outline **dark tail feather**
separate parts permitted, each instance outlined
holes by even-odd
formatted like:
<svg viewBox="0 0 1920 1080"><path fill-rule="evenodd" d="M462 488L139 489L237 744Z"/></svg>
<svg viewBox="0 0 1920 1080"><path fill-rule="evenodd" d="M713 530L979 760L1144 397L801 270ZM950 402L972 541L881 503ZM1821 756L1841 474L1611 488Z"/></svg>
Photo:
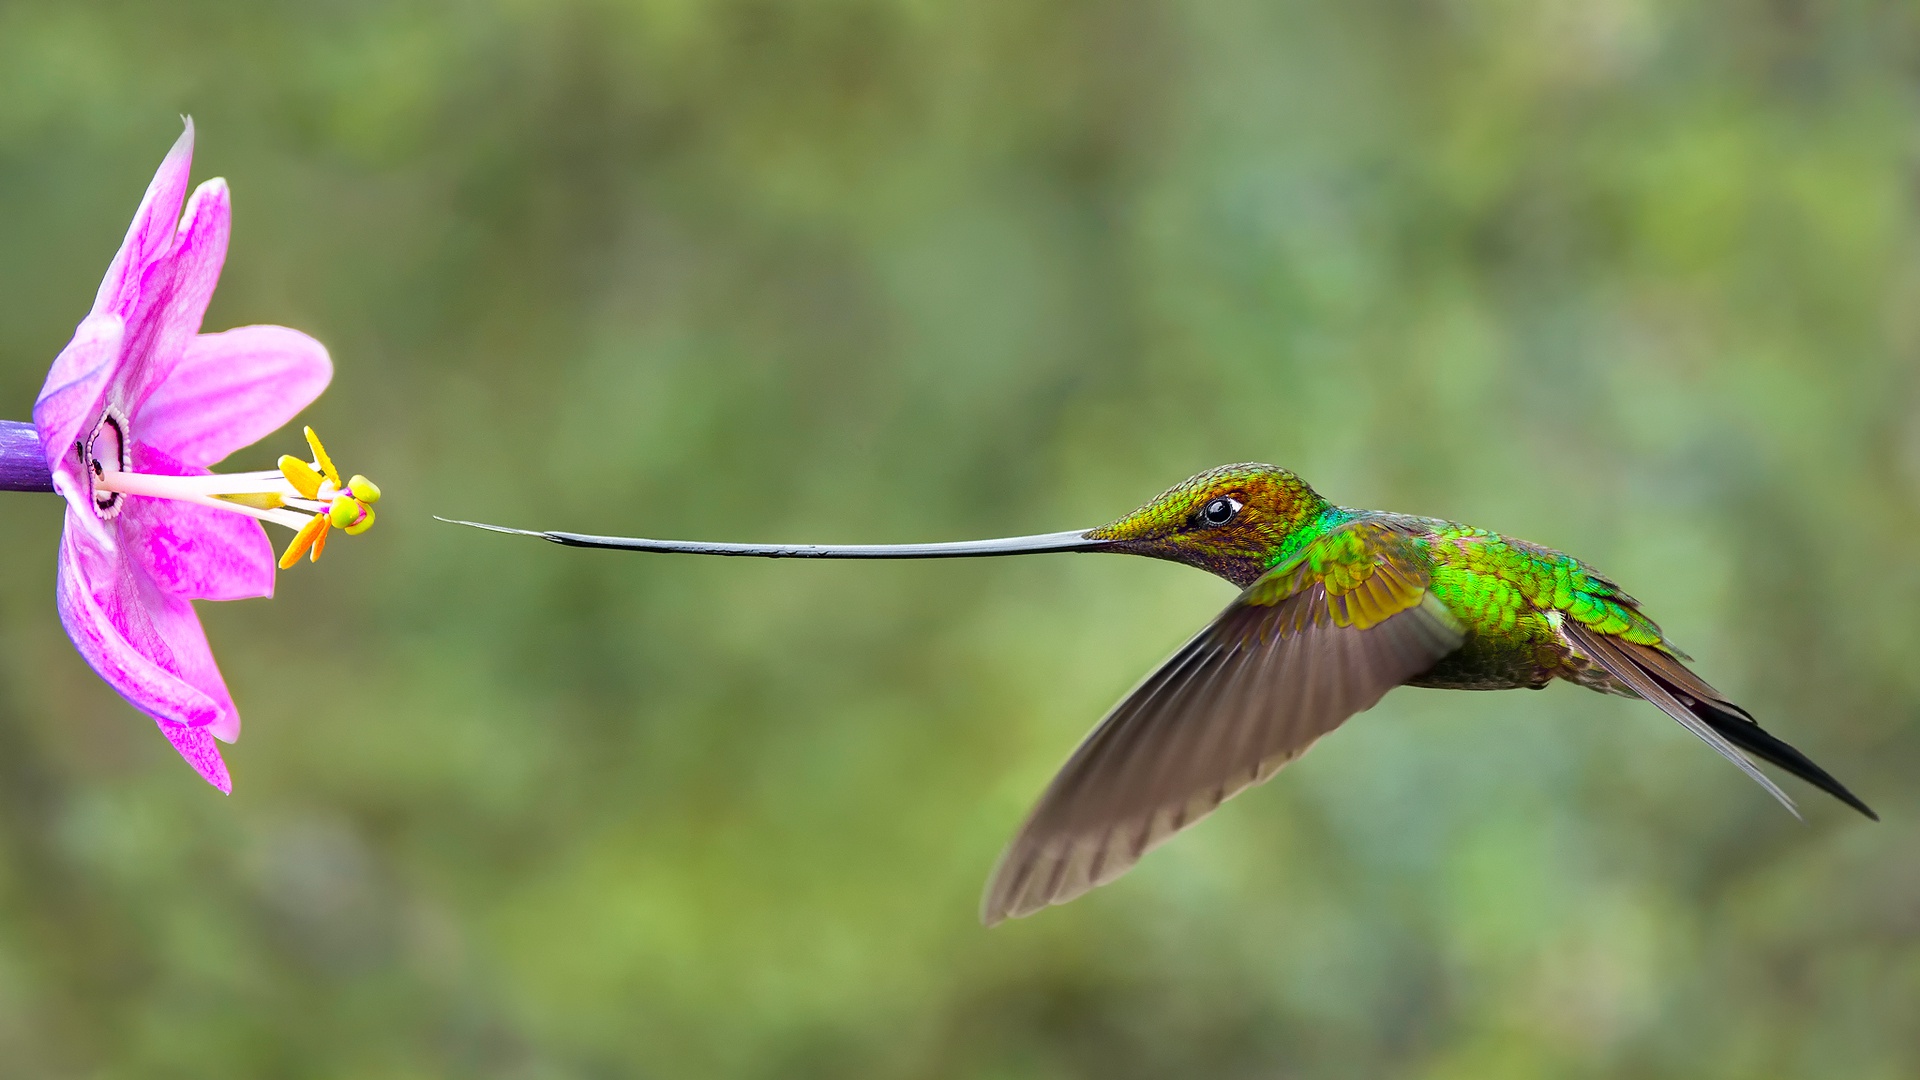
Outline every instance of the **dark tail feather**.
<svg viewBox="0 0 1920 1080"><path fill-rule="evenodd" d="M1762 729L1745 710L1727 700L1676 659L1654 648L1621 642L1620 650L1654 677L1697 716L1733 744L1832 795L1875 822L1879 820L1877 814L1828 773L1795 748Z"/></svg>
<svg viewBox="0 0 1920 1080"><path fill-rule="evenodd" d="M1795 748L1767 732L1748 716L1727 711L1706 700L1693 700L1692 712L1735 745L1828 793L1872 820L1879 821L1878 815L1837 780ZM1685 704L1691 699L1683 694L1680 699Z"/></svg>
<svg viewBox="0 0 1920 1080"><path fill-rule="evenodd" d="M1569 620L1563 631L1588 656L1645 699L1659 707L1753 777L1791 809L1792 803L1733 748L1744 751L1779 767L1844 802L1872 820L1879 821L1875 813L1834 778L1793 747L1766 732L1747 713L1721 695L1673 657L1657 649L1599 634Z"/></svg>

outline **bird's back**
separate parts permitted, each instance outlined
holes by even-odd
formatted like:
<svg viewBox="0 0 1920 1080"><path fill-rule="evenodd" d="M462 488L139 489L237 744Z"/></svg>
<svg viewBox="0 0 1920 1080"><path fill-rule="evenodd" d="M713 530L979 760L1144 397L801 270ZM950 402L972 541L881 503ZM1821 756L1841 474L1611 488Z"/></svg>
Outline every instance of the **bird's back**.
<svg viewBox="0 0 1920 1080"><path fill-rule="evenodd" d="M1638 603L1607 576L1563 552L1455 522L1407 515L1367 513L1361 516L1381 521L1411 537L1431 576L1429 588L1467 632L1463 645L1411 685L1458 689L1540 688L1556 677L1613 693L1626 689L1570 646L1562 627L1569 620L1595 633L1671 652L1658 626L1639 610Z"/></svg>

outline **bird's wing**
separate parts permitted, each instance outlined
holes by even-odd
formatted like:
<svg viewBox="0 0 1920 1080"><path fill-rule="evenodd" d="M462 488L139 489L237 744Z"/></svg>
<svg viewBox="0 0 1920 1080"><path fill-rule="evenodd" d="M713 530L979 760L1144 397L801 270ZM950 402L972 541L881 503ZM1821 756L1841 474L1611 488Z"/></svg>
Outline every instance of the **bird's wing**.
<svg viewBox="0 0 1920 1080"><path fill-rule="evenodd" d="M1460 627L1428 589L1429 577L1406 537L1379 524L1359 522L1330 533L1254 583L1212 623L1140 683L1093 730L1054 779L999 862L983 897L982 918L988 925L1065 901L1120 876L1152 848L1303 753L1315 740L1457 648L1464 639Z"/></svg>

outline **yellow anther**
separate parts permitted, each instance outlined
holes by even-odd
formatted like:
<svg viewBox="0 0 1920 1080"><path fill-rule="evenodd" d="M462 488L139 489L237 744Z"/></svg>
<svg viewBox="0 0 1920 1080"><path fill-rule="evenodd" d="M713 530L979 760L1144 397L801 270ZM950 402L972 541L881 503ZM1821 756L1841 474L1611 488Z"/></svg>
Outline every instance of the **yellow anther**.
<svg viewBox="0 0 1920 1080"><path fill-rule="evenodd" d="M283 476L305 499L317 499L322 480L319 474L307 463L290 455L283 455L279 458L278 466Z"/></svg>
<svg viewBox="0 0 1920 1080"><path fill-rule="evenodd" d="M349 479L347 487L354 497L367 504L377 503L381 495L379 487L363 475L356 474Z"/></svg>
<svg viewBox="0 0 1920 1080"><path fill-rule="evenodd" d="M351 495L340 495L333 499L328 512L331 523L334 527L344 528L354 523L361 513L360 503Z"/></svg>
<svg viewBox="0 0 1920 1080"><path fill-rule="evenodd" d="M323 552L330 534L329 519L325 516L320 516L315 519L321 522L321 527L317 532L310 553L310 561L317 562Z"/></svg>
<svg viewBox="0 0 1920 1080"><path fill-rule="evenodd" d="M329 524L328 518L324 515L315 515L301 528L282 556L278 564L281 569L290 569L302 555L312 548Z"/></svg>
<svg viewBox="0 0 1920 1080"><path fill-rule="evenodd" d="M344 527L344 531L349 535L356 536L363 533L374 524L375 514L372 508L362 504L360 508L363 512L363 516L353 523Z"/></svg>
<svg viewBox="0 0 1920 1080"><path fill-rule="evenodd" d="M308 425L304 430L305 437L314 455L314 464L337 489L342 487L339 475L335 467L314 430Z"/></svg>

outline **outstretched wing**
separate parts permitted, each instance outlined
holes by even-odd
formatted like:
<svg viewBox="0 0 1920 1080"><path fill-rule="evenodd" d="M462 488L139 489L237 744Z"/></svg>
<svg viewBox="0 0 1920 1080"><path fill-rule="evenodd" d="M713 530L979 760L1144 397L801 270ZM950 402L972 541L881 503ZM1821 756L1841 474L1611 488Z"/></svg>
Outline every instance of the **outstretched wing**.
<svg viewBox="0 0 1920 1080"><path fill-rule="evenodd" d="M983 900L982 920L989 925L1073 898L1124 873L1147 851L1211 812L1234 793L1264 780L1350 716L1373 706L1387 691L1424 671L1463 642L1462 630L1428 590L1428 574L1406 537L1376 523L1359 522L1334 531L1253 584L1213 622L1146 678L1101 721L1058 774L998 863Z"/></svg>

